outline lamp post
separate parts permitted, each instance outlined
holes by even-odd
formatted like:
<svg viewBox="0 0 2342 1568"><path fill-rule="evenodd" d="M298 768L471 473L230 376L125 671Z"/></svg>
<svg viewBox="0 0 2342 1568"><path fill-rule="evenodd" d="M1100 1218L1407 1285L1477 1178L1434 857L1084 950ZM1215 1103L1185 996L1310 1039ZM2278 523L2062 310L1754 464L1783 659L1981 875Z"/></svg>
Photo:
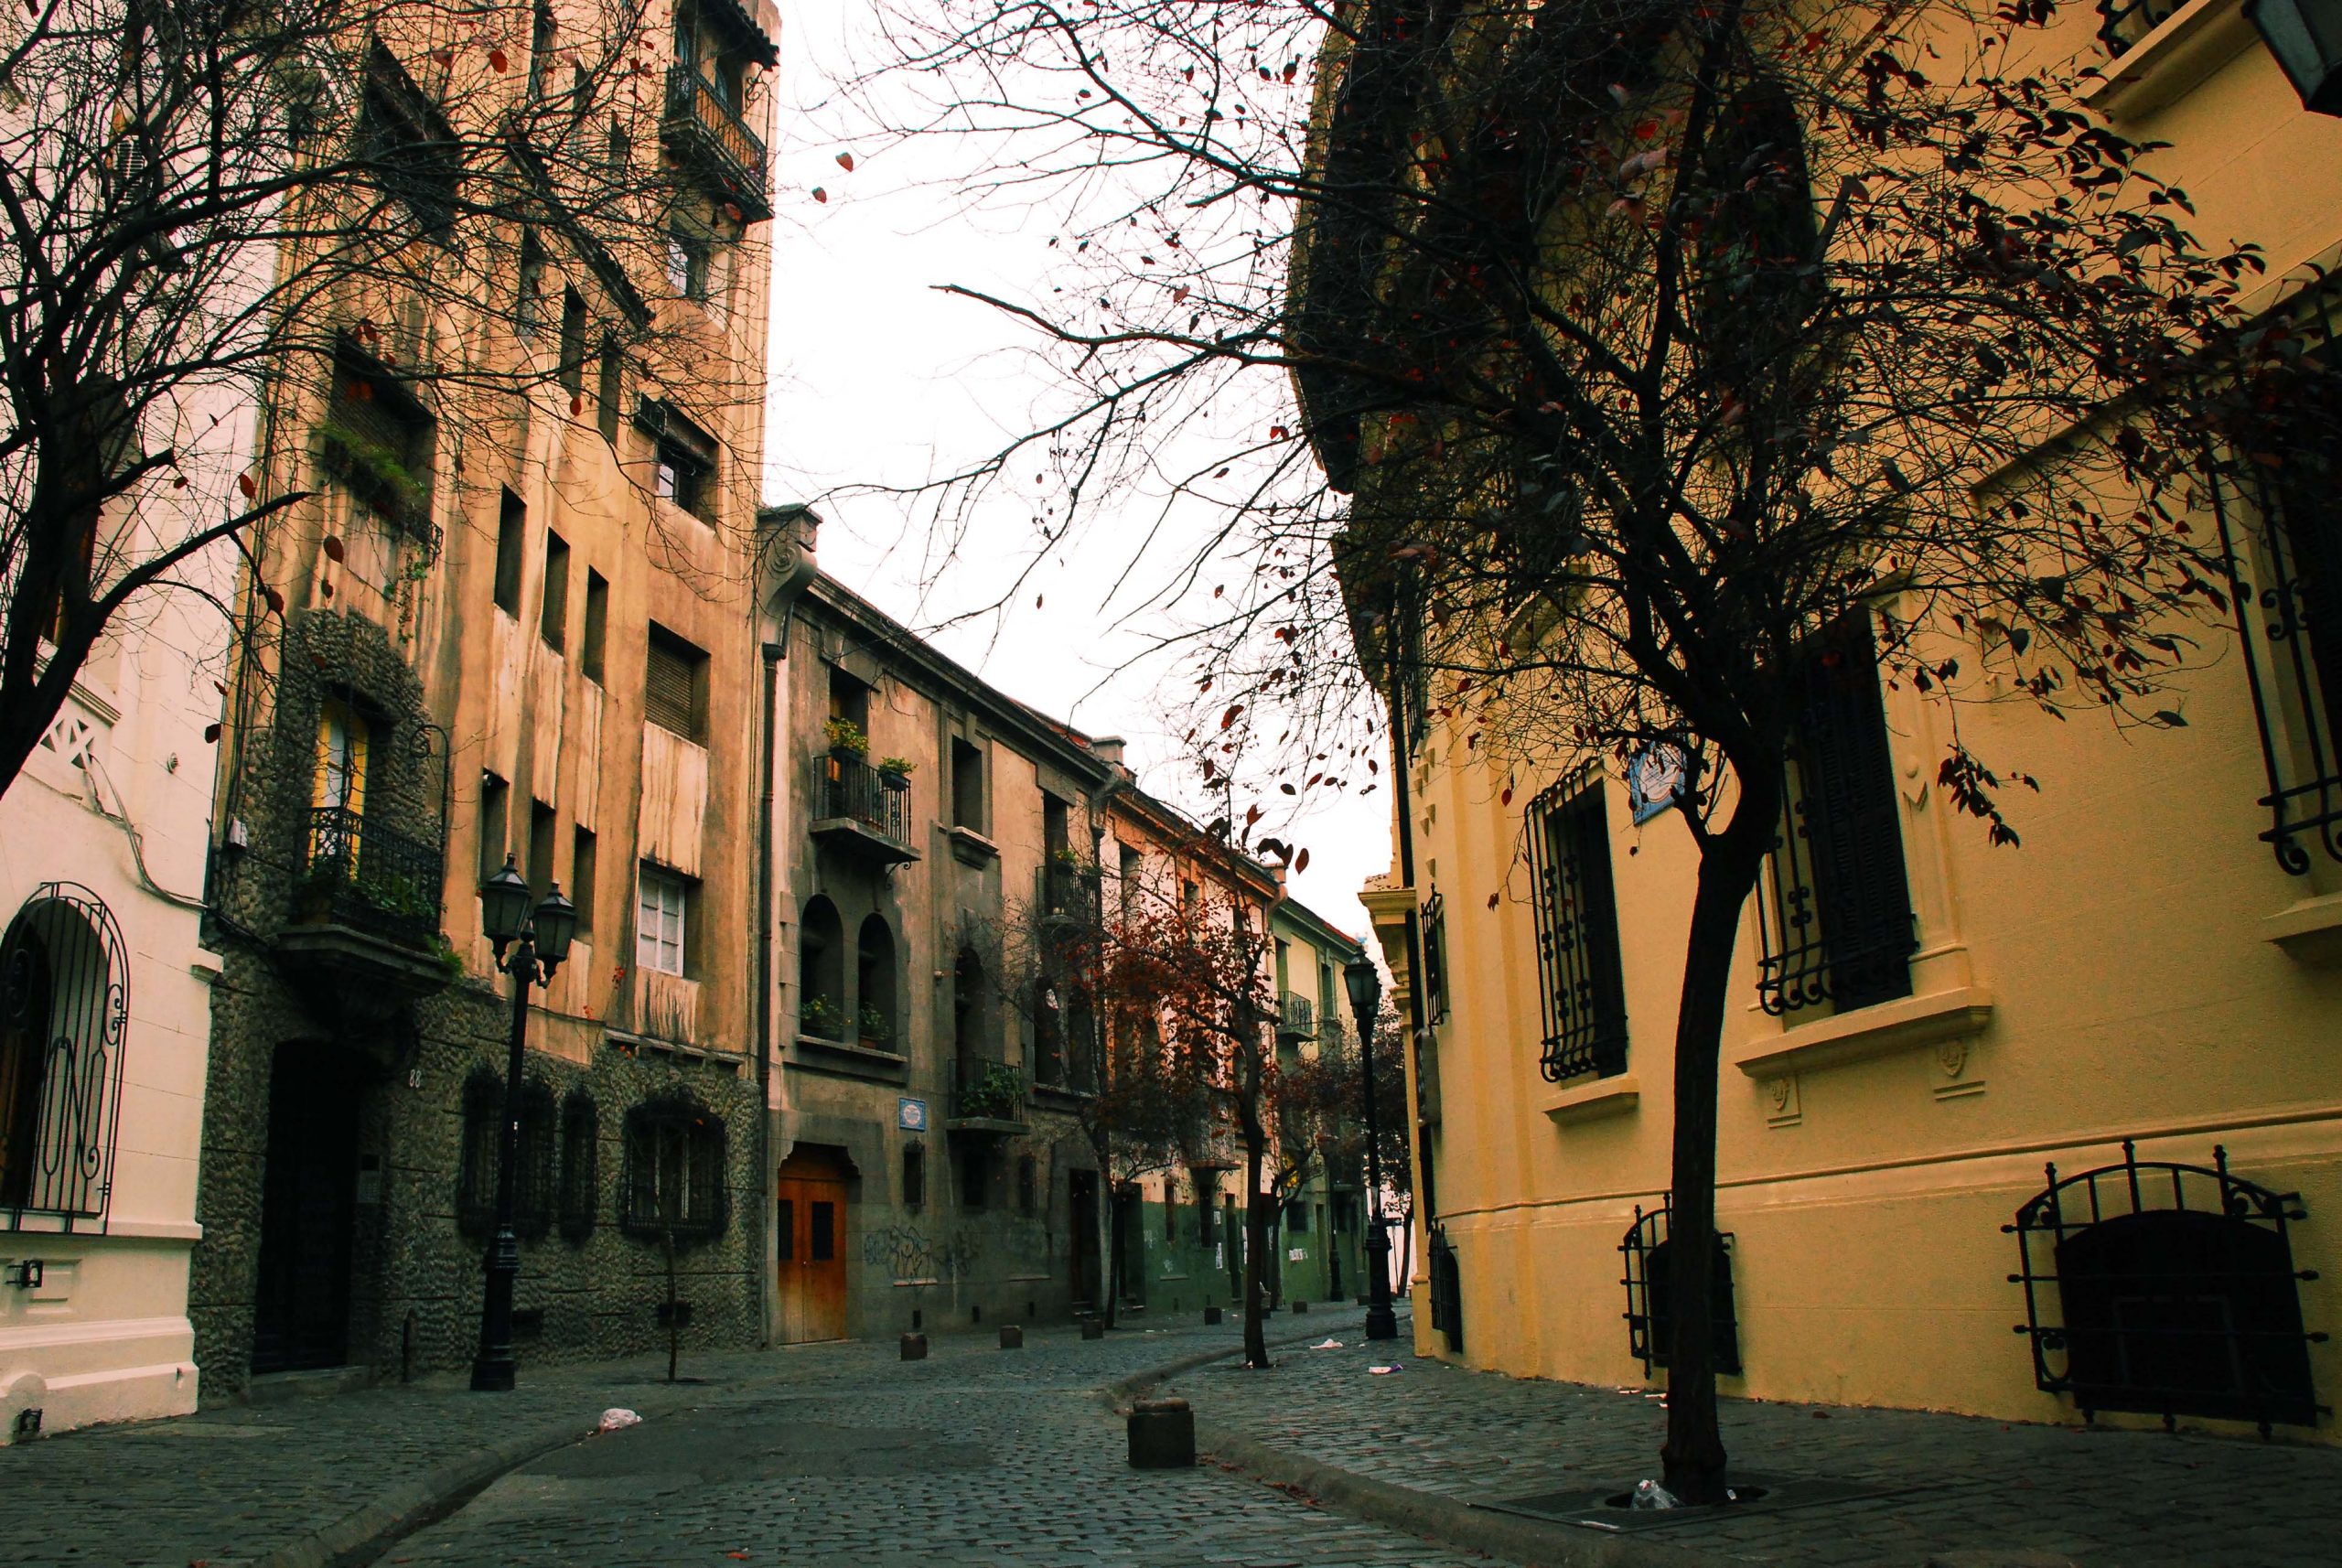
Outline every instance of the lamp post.
<svg viewBox="0 0 2342 1568"><path fill-rule="evenodd" d="M504 866L481 885L482 927L495 951L497 966L512 978L512 1004L501 1135L499 1149L494 1235L484 1260L485 1286L479 1346L469 1383L475 1391L506 1391L514 1387L516 1365L512 1348L513 1294L520 1262L515 1219L519 1120L528 999L532 985L546 984L567 954L576 924L576 910L554 883L531 916L529 886L509 854Z"/></svg>
<svg viewBox="0 0 2342 1568"><path fill-rule="evenodd" d="M1381 1209L1382 1181L1379 1155L1379 1115L1374 1061L1374 1034L1380 1009L1380 977L1372 962L1362 955L1345 967L1345 981L1361 1041L1367 1138L1369 1229L1364 1243L1370 1293L1365 1331L1368 1340L1387 1340L1398 1337L1391 1302L1388 1265L1391 1244Z"/></svg>

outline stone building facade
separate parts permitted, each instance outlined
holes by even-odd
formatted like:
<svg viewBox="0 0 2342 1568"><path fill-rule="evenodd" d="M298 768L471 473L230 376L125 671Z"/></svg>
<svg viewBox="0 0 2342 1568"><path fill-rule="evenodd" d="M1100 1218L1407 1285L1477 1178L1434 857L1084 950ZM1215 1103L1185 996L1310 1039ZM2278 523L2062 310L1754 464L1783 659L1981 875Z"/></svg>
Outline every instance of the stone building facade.
<svg viewBox="0 0 2342 1568"><path fill-rule="evenodd" d="M510 1004L479 921L477 886L510 856L541 896L556 883L579 907L575 947L530 1009L518 1173L520 1361L618 1356L666 1342L671 1277L686 1344L754 1344L762 1334L763 1136L748 970L758 713L757 564L783 524L757 509L769 255L759 238L771 99L754 86L779 27L769 5L707 2L644 21L670 87L629 141L613 115L608 156L663 160L677 224L664 276L633 276L570 222L505 229L478 217L460 252L480 275L457 300L332 299L352 320L323 386L284 385L264 415L260 495L302 495L256 535L221 745L209 881L222 976L216 989L190 1314L208 1395L231 1396L275 1373L399 1377L463 1366L476 1348ZM526 91L553 77L564 35L541 8ZM475 378L409 375L461 353L484 366ZM657 322L634 350L595 325ZM714 127L726 160L698 158ZM711 204L728 222L684 221Z"/></svg>

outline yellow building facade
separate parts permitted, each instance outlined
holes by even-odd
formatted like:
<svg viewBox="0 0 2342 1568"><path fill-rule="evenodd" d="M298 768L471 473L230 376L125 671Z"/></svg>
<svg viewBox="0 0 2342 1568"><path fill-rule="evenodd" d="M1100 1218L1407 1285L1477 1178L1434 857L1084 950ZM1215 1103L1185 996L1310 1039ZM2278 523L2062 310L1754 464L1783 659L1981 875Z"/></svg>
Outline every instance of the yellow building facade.
<svg viewBox="0 0 2342 1568"><path fill-rule="evenodd" d="M2027 704L1962 703L1959 734L1977 755L2019 758L2042 789L2008 801L2022 848L1994 847L1937 783L1954 715L1941 701L1881 682L1875 711L1843 715L1870 748L1880 860L1853 867L1877 898L1907 900L1912 947L1864 965L1799 937L1851 873L1779 850L1742 918L1724 1039L1717 1203L1733 1308L1724 1391L1746 1397L1961 1411L2014 1421L2156 1421L2330 1443L2342 1350L2316 1337L2342 1322L2342 659L2317 650L2342 512L2278 479L2261 495L2199 495L2197 521L2233 542L2247 612L2175 703L2186 727L2136 732L2084 715L2060 725ZM1407 757L1411 859L1364 894L1401 993L1423 1008L1409 1082L1417 1110L1417 1350L1507 1372L1593 1383L1663 1382L1664 1305L1650 1295L1670 1178L1674 1026L1697 856L1669 796L1664 753L1571 778L1494 768L1434 713ZM2269 307L2342 245L2342 122L2309 113L2234 0L2073 12L2052 40L2104 64L2088 106L2136 141L2170 143L2155 166L2195 198L2198 235L2258 241L2272 265L2254 307Z"/></svg>

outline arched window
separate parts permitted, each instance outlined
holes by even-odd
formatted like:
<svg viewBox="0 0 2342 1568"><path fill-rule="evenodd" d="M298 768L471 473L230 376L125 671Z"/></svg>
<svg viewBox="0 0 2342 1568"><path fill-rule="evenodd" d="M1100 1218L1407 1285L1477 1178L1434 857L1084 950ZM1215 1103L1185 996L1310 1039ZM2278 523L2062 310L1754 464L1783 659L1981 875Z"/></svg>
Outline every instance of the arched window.
<svg viewBox="0 0 2342 1568"><path fill-rule="evenodd" d="M0 942L0 1229L15 1229L27 1212L102 1221L109 1197L127 1004L128 966L120 929L97 895L74 884L42 885L18 912Z"/></svg>
<svg viewBox="0 0 2342 1568"><path fill-rule="evenodd" d="M857 949L857 1025L859 1036L865 1044L888 1048L899 1035L896 992L896 947L891 929L883 916L875 913L865 918L860 929Z"/></svg>
<svg viewBox="0 0 2342 1568"><path fill-rule="evenodd" d="M800 1026L801 1033L829 1039L842 1039L846 1032L843 977L843 929L836 907L825 897L817 895L806 904L801 918L800 935Z"/></svg>
<svg viewBox="0 0 2342 1568"><path fill-rule="evenodd" d="M989 1055L984 1005L985 974L982 961L972 948L962 947L955 962L952 993L952 1021L955 1058L962 1063L982 1059Z"/></svg>

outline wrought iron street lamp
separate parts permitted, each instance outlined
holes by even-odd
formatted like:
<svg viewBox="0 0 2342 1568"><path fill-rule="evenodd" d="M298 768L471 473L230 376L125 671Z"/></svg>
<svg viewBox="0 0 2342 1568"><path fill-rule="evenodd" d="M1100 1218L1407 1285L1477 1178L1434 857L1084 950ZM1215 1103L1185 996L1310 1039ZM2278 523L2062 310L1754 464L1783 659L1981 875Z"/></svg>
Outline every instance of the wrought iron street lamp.
<svg viewBox="0 0 2342 1568"><path fill-rule="evenodd" d="M1369 1292L1365 1333L1369 1340L1396 1338L1397 1327L1391 1304L1388 1262L1391 1244L1381 1207L1382 1181L1379 1155L1379 1111L1375 1074L1374 1036L1380 1001L1380 977L1372 962L1362 955L1345 968L1345 981L1361 1043L1368 1164L1368 1234L1365 1240Z"/></svg>
<svg viewBox="0 0 2342 1568"><path fill-rule="evenodd" d="M2245 13L2311 113L2342 116L2342 0L2246 0Z"/></svg>
<svg viewBox="0 0 2342 1568"><path fill-rule="evenodd" d="M501 1133L499 1145L494 1235L484 1260L485 1285L479 1348L473 1366L470 1385L474 1391L504 1391L514 1387L516 1365L512 1348L513 1296L519 1264L519 1246L515 1225L519 1121L528 1002L531 986L547 984L567 955L576 927L576 909L554 884L531 914L529 887L510 854L504 866L481 885L482 927L495 951L497 966L512 978L512 1007Z"/></svg>

